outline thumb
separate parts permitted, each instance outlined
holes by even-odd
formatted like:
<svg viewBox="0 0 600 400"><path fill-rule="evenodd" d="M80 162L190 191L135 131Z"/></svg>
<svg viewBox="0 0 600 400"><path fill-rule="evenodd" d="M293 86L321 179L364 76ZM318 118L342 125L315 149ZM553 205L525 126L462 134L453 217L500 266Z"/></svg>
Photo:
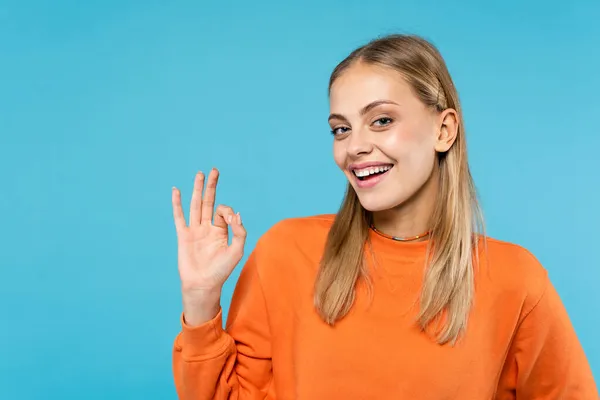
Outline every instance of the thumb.
<svg viewBox="0 0 600 400"><path fill-rule="evenodd" d="M229 224L232 234L232 239L231 244L228 249L232 257L239 259L243 256L245 242L247 233L242 223L239 212L233 216L232 220Z"/></svg>

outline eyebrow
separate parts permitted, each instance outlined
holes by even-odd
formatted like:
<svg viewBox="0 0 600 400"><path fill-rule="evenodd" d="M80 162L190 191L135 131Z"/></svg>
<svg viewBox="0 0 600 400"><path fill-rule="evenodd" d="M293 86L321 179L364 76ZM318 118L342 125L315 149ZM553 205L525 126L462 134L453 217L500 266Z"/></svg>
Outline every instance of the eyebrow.
<svg viewBox="0 0 600 400"><path fill-rule="evenodd" d="M361 109L359 113L360 117L364 115L372 109L381 105L388 104L398 105L398 104L390 100L378 100L368 104ZM330 120L335 119L347 120L348 119L341 114L331 113L328 118L328 121L332 121Z"/></svg>

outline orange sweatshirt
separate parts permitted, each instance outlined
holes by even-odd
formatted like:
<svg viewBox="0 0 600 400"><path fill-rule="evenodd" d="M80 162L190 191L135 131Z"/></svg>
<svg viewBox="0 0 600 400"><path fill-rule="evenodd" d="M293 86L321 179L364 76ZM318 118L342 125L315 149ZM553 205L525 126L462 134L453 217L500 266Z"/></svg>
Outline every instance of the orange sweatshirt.
<svg viewBox="0 0 600 400"><path fill-rule="evenodd" d="M462 400L507 399L597 400L598 393L588 362L565 310L543 267L528 251L515 245L488 238L488 251L475 275L476 288L475 300L466 335L454 347L437 345L414 325L422 281L426 242L397 242L371 232L372 245L379 261L370 267L373 289L371 296L358 290L356 301L350 313L332 327L321 321L313 307L313 286L321 254L333 214L283 220L261 237L242 270L232 301L225 331L220 313L211 321L196 327L188 327L181 316L182 330L175 340L173 351L173 369L176 388L180 398L186 400L223 399L291 399L298 400L341 399L416 399L423 400L458 399Z"/></svg>

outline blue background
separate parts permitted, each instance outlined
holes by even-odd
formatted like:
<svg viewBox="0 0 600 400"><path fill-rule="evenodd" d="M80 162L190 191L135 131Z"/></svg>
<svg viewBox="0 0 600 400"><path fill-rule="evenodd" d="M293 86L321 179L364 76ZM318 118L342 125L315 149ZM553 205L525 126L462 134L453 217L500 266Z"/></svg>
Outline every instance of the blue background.
<svg viewBox="0 0 600 400"><path fill-rule="evenodd" d="M0 1L0 399L175 399L171 368L171 344L179 329L180 296L170 198L173 184L182 189L186 209L195 172L217 166L222 174L218 200L240 210L249 233L247 255L263 232L281 218L337 211L346 182L333 163L328 125L327 79L334 66L353 48L378 35L396 32L417 33L433 41L444 54L463 101L472 168L481 194L490 235L528 247L544 263L567 308L596 376L600 380L600 303L599 208L600 24L600 2L506 1L496 4L419 1L304 1L284 6L275 1L178 2L156 1ZM224 298L229 300L239 268L226 285Z"/></svg>

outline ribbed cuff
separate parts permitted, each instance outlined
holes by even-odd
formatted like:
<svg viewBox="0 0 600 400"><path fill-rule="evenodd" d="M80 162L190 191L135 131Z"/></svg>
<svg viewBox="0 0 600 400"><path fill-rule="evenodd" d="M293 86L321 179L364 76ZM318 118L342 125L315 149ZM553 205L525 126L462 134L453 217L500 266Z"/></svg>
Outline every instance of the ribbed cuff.
<svg viewBox="0 0 600 400"><path fill-rule="evenodd" d="M177 351L181 351L184 359L201 359L214 358L225 352L232 340L230 336L225 333L222 326L222 310L212 319L198 326L192 327L186 324L182 313L180 319L182 330L178 337L176 348Z"/></svg>

